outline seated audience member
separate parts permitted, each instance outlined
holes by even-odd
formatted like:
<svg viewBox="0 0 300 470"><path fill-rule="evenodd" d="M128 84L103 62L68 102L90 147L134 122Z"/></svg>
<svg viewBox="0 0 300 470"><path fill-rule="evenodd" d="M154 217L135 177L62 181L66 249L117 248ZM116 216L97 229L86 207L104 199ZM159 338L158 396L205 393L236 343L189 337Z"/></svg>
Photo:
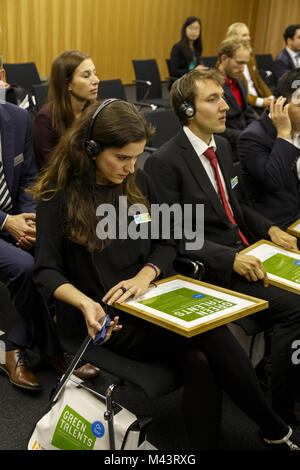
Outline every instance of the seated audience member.
<svg viewBox="0 0 300 470"><path fill-rule="evenodd" d="M32 278L34 262L32 251L36 240L35 205L32 196L26 193L25 188L32 184L36 175L36 169L33 156L31 126L29 114L24 110L9 103L0 103L1 158L0 163L0 280L8 287L11 298L20 317L20 322L13 325L5 339L5 363L0 363L0 369L6 373L13 384L26 389L35 390L40 389L39 382L28 366L25 350L31 349L36 345L45 360L51 360L54 366L66 366L64 357L57 339L54 323L47 306L34 287Z"/></svg>
<svg viewBox="0 0 300 470"><path fill-rule="evenodd" d="M218 69L225 76L224 89L224 97L229 107L226 116L226 129L222 135L228 139L232 147L234 160L238 160L237 147L236 149L237 140L242 131L253 121L257 118L247 99L247 91L244 83L240 76L244 69L245 64L249 62L251 48L248 41L237 39L229 39L222 42L219 49L219 60Z"/></svg>
<svg viewBox="0 0 300 470"><path fill-rule="evenodd" d="M278 90L279 98L270 107L270 112L266 111L260 118L249 125L241 135L238 142L238 148L243 174L243 179L249 196L255 209L274 222L284 230L300 217L300 195L299 191L300 167L300 110L298 97L300 81L300 67L283 75L278 83ZM293 86L296 82L298 86L297 90Z"/></svg>
<svg viewBox="0 0 300 470"><path fill-rule="evenodd" d="M180 77L193 68L201 68L205 67L201 64L202 44L202 29L201 20L194 16L190 16L185 21L181 30L181 40L172 47L170 58L170 72L171 76L176 78ZM174 80L170 80L170 88L171 86Z"/></svg>
<svg viewBox="0 0 300 470"><path fill-rule="evenodd" d="M228 106L225 100L223 91L224 77L216 70L211 69L206 72L197 70L191 71L173 84L170 95L172 107L183 126L182 130L148 158L145 164L145 170L151 175L160 202L171 205L176 203L181 205L183 210L188 206L194 207L190 223L195 233L200 232L199 239L195 239L191 245L190 235L178 241L178 252L186 257L202 261L205 266L205 281L248 295L264 299L269 302L269 308L250 316L259 331L272 328L271 350L272 370L272 397L273 409L289 423L296 421L295 412L295 389L299 382L299 367L291 362L291 353L293 341L300 338L300 313L299 296L270 285L263 264L256 257L239 253L243 248L263 238L271 240L278 245L288 249L297 247L297 239L283 231L253 209L248 201L244 199L244 193L236 177L231 148L227 140L215 134L224 133ZM197 207L204 204L204 219L200 224ZM193 117L184 103L188 103L194 111ZM202 223L204 231L203 238L200 238Z"/></svg>
<svg viewBox="0 0 300 470"><path fill-rule="evenodd" d="M93 61L89 56L76 50L67 50L58 56L52 64L49 86L48 102L37 114L33 123L33 130L34 148L37 166L39 170L48 162L50 154L52 153L60 138L72 124L74 120L78 118L86 107L97 99L98 87L99 81Z"/></svg>
<svg viewBox="0 0 300 470"><path fill-rule="evenodd" d="M46 171L38 180L33 191L38 202L37 211L37 246L35 272L35 281L40 291L49 301L53 298L58 301L57 309L63 309L62 315L69 313L83 338L85 334L84 323L92 339L101 328L100 322L105 314L103 304L114 319L112 327L119 330L105 346L129 357L144 361L155 360L172 362L181 374L184 385L183 408L190 448L199 449L211 448L215 446L220 423L221 385L236 402L261 428L265 440L276 446L271 440L279 440L287 448L300 449L300 441L279 416L275 414L267 402L257 380L248 356L227 328L223 326L191 338L186 338L134 316L117 310L114 303L136 298L145 293L153 281L172 272L172 264L176 254L175 241L159 238L151 239L152 225L156 223L150 219L141 238L131 236L128 228L134 218L129 211L132 205L140 205L144 214L151 212L151 204L157 201L152 189L152 182L142 170L136 170L136 163L153 131L142 114L130 103L119 100L106 100L98 106L93 105L78 120L60 142ZM94 216L103 212L100 206L109 204L127 223L127 238L107 235L106 228L99 229L103 220ZM127 197L127 203L123 207L120 196ZM118 315L123 328L117 327ZM287 444L281 439L285 436L290 439ZM156 224L155 232L162 233Z"/></svg>
<svg viewBox="0 0 300 470"><path fill-rule="evenodd" d="M271 91L260 75L254 54L251 51L248 63L244 64L244 69L241 75L247 90L247 100L254 109L254 110L260 114L266 107L267 109L274 98ZM229 26L225 38L226 39L236 38L248 41L250 45L251 37L248 27L243 23L236 22Z"/></svg>
<svg viewBox="0 0 300 470"><path fill-rule="evenodd" d="M6 83L6 76L5 71L3 65L3 58L1 54L0 55L0 89L4 89L9 87L9 84ZM0 96L2 99L2 94L0 91Z"/></svg>
<svg viewBox="0 0 300 470"><path fill-rule="evenodd" d="M283 36L286 44L286 46L278 55L275 60L274 65L274 75L277 80L284 74L289 71L295 68L300 67L300 24L296 24L292 25L289 25L286 29Z"/></svg>

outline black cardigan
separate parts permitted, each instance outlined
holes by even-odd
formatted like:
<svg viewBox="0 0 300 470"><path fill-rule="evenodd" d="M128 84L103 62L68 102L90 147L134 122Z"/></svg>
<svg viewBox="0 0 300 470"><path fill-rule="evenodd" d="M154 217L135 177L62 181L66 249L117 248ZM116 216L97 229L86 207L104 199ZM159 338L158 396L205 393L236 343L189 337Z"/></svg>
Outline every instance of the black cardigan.
<svg viewBox="0 0 300 470"><path fill-rule="evenodd" d="M137 239L113 240L100 252L94 253L88 252L85 248L70 241L64 235L64 212L65 208L63 192L61 191L49 201L40 201L37 206L37 236L34 278L35 284L42 295L49 301L53 300L53 293L61 284L70 283L87 295L95 300L100 301L105 293L113 286L120 281L135 276L145 263L150 262L161 268L163 277L173 273L172 266L176 253L174 241L166 240ZM138 186L150 203L156 203L156 198L151 187L151 178L142 171L138 170L136 180Z"/></svg>

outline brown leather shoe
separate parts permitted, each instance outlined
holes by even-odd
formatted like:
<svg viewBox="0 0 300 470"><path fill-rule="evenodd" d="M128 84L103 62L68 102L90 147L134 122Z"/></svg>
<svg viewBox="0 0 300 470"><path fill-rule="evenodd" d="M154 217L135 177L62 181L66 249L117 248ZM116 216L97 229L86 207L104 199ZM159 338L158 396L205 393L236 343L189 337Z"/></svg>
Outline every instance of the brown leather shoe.
<svg viewBox="0 0 300 470"><path fill-rule="evenodd" d="M64 374L72 361L75 357L65 352L63 357L51 357L42 355L41 358L52 367L57 370L60 374ZM100 374L100 369L93 365L88 363L87 363L74 370L73 374L82 380L88 380L96 378Z"/></svg>
<svg viewBox="0 0 300 470"><path fill-rule="evenodd" d="M31 390L41 390L41 387L36 377L31 371L28 366L28 362L24 351L20 349L10 351L6 351L5 356L5 364L0 363L0 367L8 376L11 383L19 387Z"/></svg>

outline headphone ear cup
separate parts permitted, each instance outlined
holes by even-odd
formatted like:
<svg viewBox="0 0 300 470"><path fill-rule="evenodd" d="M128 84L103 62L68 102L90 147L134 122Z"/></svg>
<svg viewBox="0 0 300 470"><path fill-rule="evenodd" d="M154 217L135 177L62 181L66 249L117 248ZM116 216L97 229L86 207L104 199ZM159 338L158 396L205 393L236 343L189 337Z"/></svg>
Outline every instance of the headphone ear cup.
<svg viewBox="0 0 300 470"><path fill-rule="evenodd" d="M89 158L92 158L98 155L101 151L102 150L101 145L93 140L86 140L85 149L86 147L86 152Z"/></svg>
<svg viewBox="0 0 300 470"><path fill-rule="evenodd" d="M187 117L188 118L190 118L194 116L195 114L195 107L193 103L184 101L181 105L180 108L181 113Z"/></svg>

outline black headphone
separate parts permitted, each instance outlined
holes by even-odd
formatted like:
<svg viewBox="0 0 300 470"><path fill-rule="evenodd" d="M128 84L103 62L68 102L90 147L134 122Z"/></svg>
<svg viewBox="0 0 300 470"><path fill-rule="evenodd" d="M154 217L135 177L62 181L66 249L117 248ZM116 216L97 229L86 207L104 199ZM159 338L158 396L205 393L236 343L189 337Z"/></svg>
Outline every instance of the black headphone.
<svg viewBox="0 0 300 470"><path fill-rule="evenodd" d="M182 104L181 104L179 109L181 114L183 114L185 117L190 118L194 116L196 111L193 103L189 101L186 101L181 91L180 86L180 82L184 76L183 76L177 80L177 90L182 101Z"/></svg>
<svg viewBox="0 0 300 470"><path fill-rule="evenodd" d="M95 121L99 113L107 106L111 103L117 101L122 101L122 100L114 98L110 98L102 102L96 110L93 115L90 122L88 129L87 136L85 140L85 149L87 154L89 158L92 158L98 155L102 150L102 148L101 143L91 139L92 132Z"/></svg>

